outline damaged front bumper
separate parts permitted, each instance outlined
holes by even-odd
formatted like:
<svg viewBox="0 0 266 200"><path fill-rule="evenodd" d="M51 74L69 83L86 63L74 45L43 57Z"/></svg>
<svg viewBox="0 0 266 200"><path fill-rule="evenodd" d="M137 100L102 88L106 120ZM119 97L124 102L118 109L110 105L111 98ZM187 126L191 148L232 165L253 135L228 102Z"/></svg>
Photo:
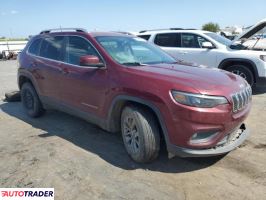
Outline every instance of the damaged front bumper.
<svg viewBox="0 0 266 200"><path fill-rule="evenodd" d="M227 135L214 147L206 149L192 149L180 147L173 145L172 144L168 145L169 158L176 156L185 157L206 157L218 155L225 154L231 151L236 148L244 142L249 135L250 134L248 129L246 128L245 124L242 124L239 129L238 129L230 134Z"/></svg>

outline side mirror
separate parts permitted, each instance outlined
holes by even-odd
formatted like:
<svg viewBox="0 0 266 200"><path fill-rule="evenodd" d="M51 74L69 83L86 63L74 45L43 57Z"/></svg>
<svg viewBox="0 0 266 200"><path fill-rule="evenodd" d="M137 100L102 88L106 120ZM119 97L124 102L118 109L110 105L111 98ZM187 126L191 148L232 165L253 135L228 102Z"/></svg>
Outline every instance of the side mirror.
<svg viewBox="0 0 266 200"><path fill-rule="evenodd" d="M80 66L86 66L99 67L103 67L105 66L104 63L101 62L98 56L92 55L84 55L86 56L81 56L80 59Z"/></svg>
<svg viewBox="0 0 266 200"><path fill-rule="evenodd" d="M202 48L213 49L214 47L211 42L202 42Z"/></svg>

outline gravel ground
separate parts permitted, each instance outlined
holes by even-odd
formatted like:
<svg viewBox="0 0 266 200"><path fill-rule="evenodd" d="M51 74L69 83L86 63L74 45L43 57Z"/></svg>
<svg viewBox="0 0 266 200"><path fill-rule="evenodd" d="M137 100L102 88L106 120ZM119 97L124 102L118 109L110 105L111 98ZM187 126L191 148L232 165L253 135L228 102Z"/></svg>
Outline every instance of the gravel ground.
<svg viewBox="0 0 266 200"><path fill-rule="evenodd" d="M223 157L190 159L176 158L168 160L165 149L160 154L159 159L152 163L143 165L137 164L130 160L124 149L120 135L106 132L89 123L61 112L49 111L42 117L37 119L31 119L24 113L20 102L8 103L3 101L4 92L17 89L16 80L16 61L0 61L0 118L0 187L54 187L56 199L150 199L164 199L187 200L200 199L204 200L213 199L248 199L261 200L266 199L266 118L266 91L260 90L253 97L253 106L252 111L246 122L252 134L246 142L239 148Z"/></svg>

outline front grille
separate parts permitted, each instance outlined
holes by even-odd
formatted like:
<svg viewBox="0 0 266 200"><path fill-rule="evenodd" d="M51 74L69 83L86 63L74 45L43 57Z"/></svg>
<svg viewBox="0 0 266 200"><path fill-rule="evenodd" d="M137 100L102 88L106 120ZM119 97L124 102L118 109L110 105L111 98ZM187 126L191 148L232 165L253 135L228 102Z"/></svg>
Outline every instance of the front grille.
<svg viewBox="0 0 266 200"><path fill-rule="evenodd" d="M251 87L248 87L244 89L239 92L235 93L232 95L233 107L233 111L234 113L239 111L245 108L247 104L251 101L252 97L252 92Z"/></svg>

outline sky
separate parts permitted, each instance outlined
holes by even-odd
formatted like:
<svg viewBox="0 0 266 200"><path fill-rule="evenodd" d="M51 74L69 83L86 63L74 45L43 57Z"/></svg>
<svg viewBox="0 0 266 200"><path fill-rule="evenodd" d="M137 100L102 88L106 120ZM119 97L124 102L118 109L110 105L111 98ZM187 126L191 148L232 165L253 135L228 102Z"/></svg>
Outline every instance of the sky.
<svg viewBox="0 0 266 200"><path fill-rule="evenodd" d="M132 0L130 1L122 0L46 0L2 0L0 6L0 36L11 37L25 37L37 34L42 30L51 28L68 27L75 27L84 28L90 31L135 31L151 29L176 27L189 28L201 28L203 24L210 22L214 22L219 24L221 28L234 25L243 26L249 26L266 17L266 1L264 0L204 0Z"/></svg>

